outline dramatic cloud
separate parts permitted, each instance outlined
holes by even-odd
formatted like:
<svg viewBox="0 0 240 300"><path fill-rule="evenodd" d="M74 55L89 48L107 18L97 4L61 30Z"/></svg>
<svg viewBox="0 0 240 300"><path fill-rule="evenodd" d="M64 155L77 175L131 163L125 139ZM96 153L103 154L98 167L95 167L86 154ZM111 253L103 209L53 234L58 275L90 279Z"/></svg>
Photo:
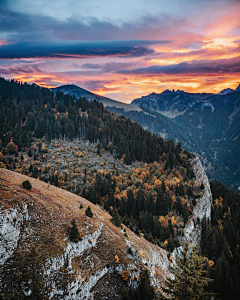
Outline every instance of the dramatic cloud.
<svg viewBox="0 0 240 300"><path fill-rule="evenodd" d="M21 58L80 58L104 56L124 56L128 57L133 56L143 56L156 53L153 49L146 48L149 46L155 44L164 44L171 43L168 41L152 41L130 40L128 41L109 41L87 42L73 42L69 43L65 42L64 43L58 42L48 42L44 43L36 42L20 42L13 44L5 45L1 46L0 51L0 58L6 59Z"/></svg>
<svg viewBox="0 0 240 300"><path fill-rule="evenodd" d="M207 61L201 61L185 62L177 64L167 65L155 65L145 68L140 68L133 70L124 70L118 71L118 73L125 74L190 74L205 74L209 73L213 74L220 73L233 73L240 72L240 55L237 60L229 60Z"/></svg>
<svg viewBox="0 0 240 300"><path fill-rule="evenodd" d="M128 68L132 67L137 64L131 63L124 63L110 62L112 63L98 64L93 64L87 63L82 65L83 68L88 69L99 69L104 72L111 72L123 69L124 68Z"/></svg>
<svg viewBox="0 0 240 300"><path fill-rule="evenodd" d="M99 1L95 0L82 1L66 0L13 0L0 0L0 76L28 82L35 82L40 85L50 87L65 84L75 84L108 97L127 102L151 92L161 92L165 89L182 89L192 92L217 92L225 88L236 88L239 82L240 74L240 0L171 0L134 0L130 1L106 0Z"/></svg>

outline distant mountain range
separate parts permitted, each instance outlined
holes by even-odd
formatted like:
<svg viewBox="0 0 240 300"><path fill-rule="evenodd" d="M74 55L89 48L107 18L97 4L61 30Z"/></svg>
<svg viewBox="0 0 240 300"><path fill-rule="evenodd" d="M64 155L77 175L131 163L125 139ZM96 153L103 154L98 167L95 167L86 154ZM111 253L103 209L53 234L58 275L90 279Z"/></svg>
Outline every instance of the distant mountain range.
<svg viewBox="0 0 240 300"><path fill-rule="evenodd" d="M153 93L143 97L133 100L132 104L138 105L142 109L151 113L156 112L169 118L168 121L172 120L177 126L177 135L171 125L170 128L165 126L161 129L161 125L155 126L156 120L148 129L166 137L176 139L176 136L188 150L193 151L201 157L209 177L219 180L236 191L240 189L240 164L239 160L240 154L240 84L236 90L226 89L218 94L195 93L187 93L183 91L165 91L159 94ZM161 132L156 132L159 128Z"/></svg>
<svg viewBox="0 0 240 300"><path fill-rule="evenodd" d="M225 89L218 94L202 93L188 93L180 90L174 91L167 90L161 93L154 93L135 99L129 104L122 103L108 98L97 95L74 85L69 85L61 86L53 90L54 92L59 91L73 95L77 98L84 97L89 100L96 100L101 102L112 112L121 114L137 122L146 129L158 135L168 139L172 138L175 142L180 141L183 147L198 154L199 155L207 173L210 178L219 180L229 187L240 193L240 87L240 83L236 90L229 89Z"/></svg>
<svg viewBox="0 0 240 300"><path fill-rule="evenodd" d="M143 109L151 110L162 114L170 118L175 118L179 116L184 114L194 106L196 109L196 105L201 108L207 106L211 107L212 112L215 110L213 102L218 96L227 95L236 91L240 91L240 84L236 90L229 89L225 89L218 94L202 93L188 93L180 90L174 91L167 90L163 92L158 94L156 93L152 93L146 96L141 97L134 100L130 103L137 105ZM224 103L226 104L226 100Z"/></svg>

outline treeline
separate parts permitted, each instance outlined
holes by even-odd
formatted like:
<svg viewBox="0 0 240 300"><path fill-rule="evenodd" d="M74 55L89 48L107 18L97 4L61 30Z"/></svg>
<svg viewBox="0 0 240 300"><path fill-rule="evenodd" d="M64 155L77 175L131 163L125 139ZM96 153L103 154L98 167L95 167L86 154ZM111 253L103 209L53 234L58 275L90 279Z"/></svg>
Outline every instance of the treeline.
<svg viewBox="0 0 240 300"><path fill-rule="evenodd" d="M0 133L1 147L4 150L8 143L12 140L19 150L29 146L33 136L39 138L45 136L49 139L60 138L72 139L83 136L91 142L100 141L101 147L117 153L119 158L125 157L125 163L130 164L135 160L149 162L158 161L160 155L167 152L167 161L166 168L171 167L177 163L181 150L181 144L175 145L173 141L165 141L161 138L145 130L139 125L124 117L111 114L102 104L96 101L90 102L85 99L76 100L74 97L60 93L55 94L47 89L20 83L13 81L7 81L1 78L0 83Z"/></svg>
<svg viewBox="0 0 240 300"><path fill-rule="evenodd" d="M201 246L203 254L214 263L210 271L210 275L214 280L213 286L210 286L216 294L216 299L220 299L224 300L231 299L240 299L240 221L240 196L219 182L215 181L211 181L211 190L213 194L214 204L211 211L211 222L209 222L204 218L202 222L202 233Z"/></svg>

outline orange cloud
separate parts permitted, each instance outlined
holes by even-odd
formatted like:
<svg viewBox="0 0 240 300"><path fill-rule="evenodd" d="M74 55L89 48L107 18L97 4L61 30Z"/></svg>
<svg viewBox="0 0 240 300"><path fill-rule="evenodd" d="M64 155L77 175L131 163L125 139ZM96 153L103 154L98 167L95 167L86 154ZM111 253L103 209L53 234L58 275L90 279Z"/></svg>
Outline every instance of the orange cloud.
<svg viewBox="0 0 240 300"><path fill-rule="evenodd" d="M203 49L219 49L234 48L238 48L239 46L237 42L235 41L239 38L233 37L218 37L220 38L216 38L209 40L204 40L205 45L203 45Z"/></svg>
<svg viewBox="0 0 240 300"><path fill-rule="evenodd" d="M29 75L16 75L11 78L17 81L20 81L28 83L35 83L42 87L51 88L53 88L57 86L55 85L51 85L51 82L62 83L66 84L67 82L66 80L58 79L57 76L48 74L33 74ZM48 81L48 83L45 82Z"/></svg>
<svg viewBox="0 0 240 300"><path fill-rule="evenodd" d="M156 35L156 39L168 38L172 43L145 46L158 52L153 54L150 52L144 56L128 58L123 57L119 58L106 57L90 58L86 59L82 56L71 54L69 58L63 57L53 60L45 60L45 69L40 69L43 73L38 73L38 70L31 71L27 74L16 75L11 78L21 81L30 82L35 82L41 86L50 87L63 84L76 84L93 92L121 101L129 102L134 99L153 92L159 93L166 89L178 89L193 93L200 92L217 93L226 88L230 88L234 89L238 86L240 79L239 72L231 73L231 66L223 72L221 68L217 69L214 66L218 64L218 60L223 60L222 65L226 65L235 59L236 63L240 62L240 39L238 30L240 25L240 5L236 2L225 6L215 13L215 6L213 16L211 17L211 9L204 15L193 16L184 21L175 28L168 27L163 30L159 27L159 35L154 31ZM191 66L200 61L204 70L205 65L212 66L211 74L204 71L198 74L196 68L190 73L161 74L141 73L118 73L113 69L106 71L101 66L115 60L120 60L121 63L128 62L134 62L134 66L126 67L126 70L146 68L156 66L170 66L188 62ZM84 63L91 64L93 61L98 67L98 73L94 68L88 69L81 68ZM4 45L5 41L0 39L0 46ZM66 60L71 61L73 67L70 67Z"/></svg>

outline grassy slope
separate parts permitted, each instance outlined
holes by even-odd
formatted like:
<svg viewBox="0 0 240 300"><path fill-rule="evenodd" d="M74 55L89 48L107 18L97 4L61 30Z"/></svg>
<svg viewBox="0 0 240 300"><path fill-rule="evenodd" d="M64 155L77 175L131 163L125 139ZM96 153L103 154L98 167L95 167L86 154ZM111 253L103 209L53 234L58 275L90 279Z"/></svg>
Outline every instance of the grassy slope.
<svg viewBox="0 0 240 300"><path fill-rule="evenodd" d="M142 259L151 267L153 252L164 261L166 261L166 252L157 246L153 245L143 238L139 238L126 227L126 232L129 238L126 238L121 230L111 223L109 214L103 211L98 207L83 198L66 191L47 184L41 181L4 169L0 169L0 200L1 214L8 208L17 206L21 207L23 203L27 204L30 217L30 221L23 223L20 241L26 245L35 244L39 251L44 255L54 257L63 254L68 242L68 230L71 220L75 218L81 235L83 236L93 232L99 228L101 221L104 225L96 247L93 247L87 250L79 257L75 257L72 261L72 266L75 271L76 276L80 274L87 279L98 270L109 264L116 267L115 258L117 254L119 258L119 264L124 264L126 269L129 264L134 267L134 259L126 253L129 247L126 243L126 239L131 242L133 252L137 251ZM155 271L155 275L159 283L166 272L160 266L156 266ZM32 189L29 191L23 188L20 184L27 179L32 183ZM86 217L84 212L89 204L94 214L93 218ZM81 203L84 208L80 210L79 207Z"/></svg>

